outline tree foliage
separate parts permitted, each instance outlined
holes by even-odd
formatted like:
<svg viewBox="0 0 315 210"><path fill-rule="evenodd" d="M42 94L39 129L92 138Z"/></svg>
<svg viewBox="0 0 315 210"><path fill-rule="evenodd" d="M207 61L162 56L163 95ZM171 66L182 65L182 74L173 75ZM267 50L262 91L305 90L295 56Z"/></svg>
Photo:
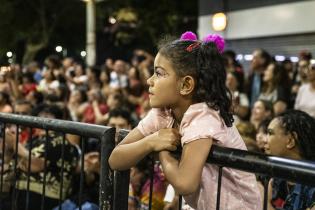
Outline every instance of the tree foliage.
<svg viewBox="0 0 315 210"><path fill-rule="evenodd" d="M26 63L35 58L36 54L46 49L54 49L56 45L61 45L69 51L79 51L85 49L85 36L86 32L85 19L85 3L81 0L0 0L0 63L6 52L10 50L16 54L18 62ZM124 52L140 47L152 52L159 38L164 34L178 35L186 30L191 30L196 31L197 23L197 6L198 1L186 0L181 1L177 0L118 0L112 1L108 0L100 1L96 4L97 12L97 46L99 54L103 54L110 49L119 48ZM107 19L111 16L115 17L118 21L114 24L110 24Z"/></svg>
<svg viewBox="0 0 315 210"><path fill-rule="evenodd" d="M2 17L0 23L0 55L4 55L4 51L11 50L15 52L19 52L20 45L17 43L22 43L25 47L25 51L20 53L23 55L23 62L25 63L33 59L38 51L50 45L57 44L62 44L71 46L80 43L84 43L85 22L85 16L84 3L77 0L24 0L13 0L15 1L0 0L0 16Z"/></svg>

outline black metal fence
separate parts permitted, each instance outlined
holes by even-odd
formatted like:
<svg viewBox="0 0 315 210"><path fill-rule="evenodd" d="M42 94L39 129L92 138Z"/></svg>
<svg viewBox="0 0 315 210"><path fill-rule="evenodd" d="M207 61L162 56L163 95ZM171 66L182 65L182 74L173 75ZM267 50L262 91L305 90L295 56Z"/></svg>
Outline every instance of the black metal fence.
<svg viewBox="0 0 315 210"><path fill-rule="evenodd" d="M80 136L82 153L84 153L85 143L85 139L92 137L100 140L101 146L100 165L101 163L100 174L99 197L99 208L103 210L128 210L128 199L130 170L112 172L108 164L108 159L115 145L115 129L107 127L52 119L34 117L0 113L0 122L3 124L2 129L1 173L0 192L2 196L4 182L3 178L6 141L5 129L8 124L13 124L18 125L16 129L16 149L19 141L19 126L29 127L30 129L35 128L39 128L45 130L46 134L46 142L48 138L48 131L54 131L62 133L64 143L67 134L72 134ZM315 165L308 162L298 161L260 154L239 150L227 148L223 148L213 145L210 153L207 162L211 164L215 164L219 166L219 175L217 199L217 209L220 209L220 193L222 168L227 167L263 175L269 178L276 177L291 181L308 185L315 186ZM81 154L80 183L79 194L80 196L83 189L84 163L84 156ZM16 173L19 156L15 155L14 160L14 172L13 186L15 186L17 179ZM42 190L42 198L41 203L38 203L38 209L44 209L45 195L45 183ZM267 202L268 182L265 183L264 209L267 209ZM118 141L124 138L129 132L125 130L121 130L118 134ZM151 183L149 209L151 208L151 201L154 194L152 184L153 179L151 176ZM18 201L15 198L15 188L11 193L12 203L17 205ZM32 157L29 153L27 174L30 174L30 162ZM59 209L61 209L62 196L62 188L61 186L59 201ZM29 195L26 193L26 203L29 203ZM63 178L63 170L60 170L61 176ZM61 155L63 160L64 153L62 150ZM30 209L25 204L25 210ZM81 198L79 197L79 204L81 204ZM12 205L12 209L15 209L15 205ZM45 168L47 164L45 160ZM63 169L63 162L61 164ZM45 169L44 177L46 173Z"/></svg>
<svg viewBox="0 0 315 210"><path fill-rule="evenodd" d="M29 178L31 168L32 131L33 128L39 128L45 130L46 136L46 144L48 140L48 132L51 131L59 132L63 137L63 146L66 141L66 134L71 134L80 136L80 141L82 152L81 154L84 153L85 143L86 139L92 137L99 140L101 145L100 156L100 176L99 203L100 209L113 209L113 174L110 169L108 163L108 159L115 144L115 129L107 127L74 122L61 120L9 114L0 113L0 121L2 124L2 133L1 170L0 192L3 196L4 176L4 163L6 148L6 129L10 123L16 125L16 135L15 148L18 150L19 138L19 131L21 126L30 128L30 134L29 138L30 146L27 172ZM12 200L11 206L13 210L19 205L19 201L15 199L16 197L16 190L15 188L17 180L18 151L16 151L13 162L14 177L13 178L13 188L9 195ZM80 160L81 166L80 170L79 205L78 205L81 210L81 196L83 189L84 165L84 156L85 155L81 155ZM45 195L46 191L45 186L47 160L45 160L44 175L44 180L42 192L42 198L40 203L37 203L38 209L45 210ZM62 161L60 174L61 180L60 184L59 209L61 209L61 204L63 200L63 180L64 161ZM28 204L30 203L29 188L30 179L28 178L27 181L26 201L25 210L29 209ZM63 160L65 155L64 146L61 149L61 160ZM3 206L3 198L1 195L0 206ZM45 158L47 155L47 151L45 151ZM19 210L23 208L19 206Z"/></svg>
<svg viewBox="0 0 315 210"><path fill-rule="evenodd" d="M227 167L249 172L265 176L266 178L264 182L264 201L263 210L267 210L267 204L268 182L270 178L280 178L286 180L311 186L315 186L315 164L310 162L293 160L284 158L255 153L242 150L228 148L224 148L214 145L213 144L207 160L207 163L219 165L219 177L218 181L216 209L220 210L220 195L222 172L223 167ZM129 175L128 171L121 171L119 176L116 177L115 183L115 196L118 192L123 193L116 199L114 199L114 207L116 206L120 208L113 208L117 210L127 209L128 195L128 183L122 183L126 180L129 180ZM129 132L124 131L120 131L118 136L121 141ZM152 194L154 197L154 192L152 193L152 186L150 189L150 202L152 199ZM181 198L180 196L179 209L181 210ZM152 178L150 183L153 183Z"/></svg>

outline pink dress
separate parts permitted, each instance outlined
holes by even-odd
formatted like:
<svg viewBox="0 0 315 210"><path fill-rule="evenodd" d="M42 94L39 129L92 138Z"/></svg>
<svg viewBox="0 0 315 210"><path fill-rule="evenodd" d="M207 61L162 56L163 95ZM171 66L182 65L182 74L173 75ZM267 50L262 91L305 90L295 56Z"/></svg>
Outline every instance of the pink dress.
<svg viewBox="0 0 315 210"><path fill-rule="evenodd" d="M211 109L204 103L198 103L190 106L184 115L179 130L182 137L181 142L182 146L190 142L204 138L213 138L213 144L225 147L247 150L245 144L235 126L231 127L226 127L218 111ZM220 205L220 210L257 210L262 209L262 202L255 175L250 173L228 168L223 168ZM218 179L218 166L206 163L203 169L199 188L196 192L184 197L187 203L193 208L199 210L216 210L217 185ZM174 122L172 115L170 110L152 109L145 118L141 120L137 128L145 136L149 135L163 128L171 128Z"/></svg>

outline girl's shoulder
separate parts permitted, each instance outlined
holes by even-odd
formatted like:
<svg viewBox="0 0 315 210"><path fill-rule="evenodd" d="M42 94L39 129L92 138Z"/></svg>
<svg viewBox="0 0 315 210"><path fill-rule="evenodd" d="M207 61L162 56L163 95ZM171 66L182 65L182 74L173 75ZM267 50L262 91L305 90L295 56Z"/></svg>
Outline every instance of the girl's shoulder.
<svg viewBox="0 0 315 210"><path fill-rule="evenodd" d="M220 116L219 111L215 110L211 108L204 102L203 103L199 103L191 105L185 113L183 117L183 122L188 122L196 120L207 119L207 121L216 121L221 123L223 122L221 117Z"/></svg>

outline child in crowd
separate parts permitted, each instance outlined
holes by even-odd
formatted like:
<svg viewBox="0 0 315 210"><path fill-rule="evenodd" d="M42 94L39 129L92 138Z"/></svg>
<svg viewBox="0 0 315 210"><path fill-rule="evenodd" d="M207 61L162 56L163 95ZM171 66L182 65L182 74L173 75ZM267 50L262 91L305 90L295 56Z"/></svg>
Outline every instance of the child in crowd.
<svg viewBox="0 0 315 210"><path fill-rule="evenodd" d="M224 41L219 35L208 35L203 41L199 41L194 33L186 32L178 40L163 42L160 46L154 62L154 74L148 79L150 103L152 109L128 135L113 151L109 159L110 167L115 170L123 170L136 165L139 161L152 152L157 152L166 178L178 194L184 195L185 200L192 208L200 210L209 210L216 209L216 203L218 176L218 166L206 163L212 144L246 150L244 142L233 124L233 115L231 111L232 102L230 93L225 85L226 73L221 53L224 47ZM256 180L255 175L224 167L222 178L220 209L246 210L261 209L261 200ZM180 160L175 159L170 152L175 150L182 145L182 151Z"/></svg>
<svg viewBox="0 0 315 210"><path fill-rule="evenodd" d="M268 131L267 140L265 146L265 152L268 154L280 156L291 159L302 160L315 161L315 119L304 112L296 110L290 110L275 118L271 121L268 127ZM280 179L272 179L270 183L272 187L271 189L272 195L269 196L272 207L267 209L296 210L300 210L304 209L315 210L315 187L308 186L290 182Z"/></svg>

